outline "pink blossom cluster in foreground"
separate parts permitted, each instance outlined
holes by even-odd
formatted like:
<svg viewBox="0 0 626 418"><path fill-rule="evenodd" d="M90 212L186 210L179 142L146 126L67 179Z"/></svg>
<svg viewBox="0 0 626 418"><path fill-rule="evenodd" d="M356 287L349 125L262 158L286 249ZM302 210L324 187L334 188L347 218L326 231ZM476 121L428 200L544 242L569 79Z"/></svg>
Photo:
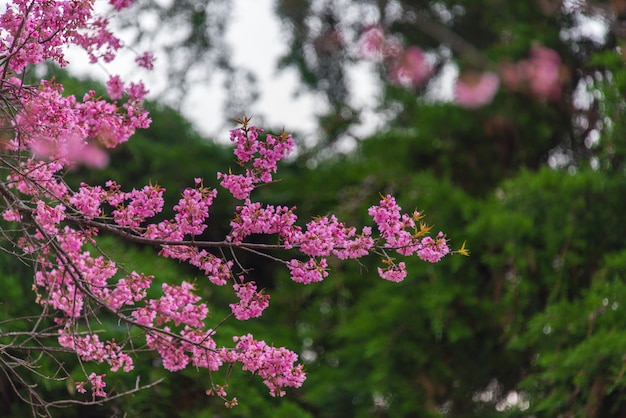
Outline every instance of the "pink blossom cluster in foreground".
<svg viewBox="0 0 626 418"><path fill-rule="evenodd" d="M114 260L94 249L100 236L106 234L160 248L159 255L192 265L213 285L232 285L234 302L229 304L234 319L243 321L261 316L271 299L236 262L236 252L246 248L283 263L294 281L307 284L321 281L329 275L328 258L357 259L374 253L383 260L378 272L382 278L397 283L407 276L405 263L394 258L413 256L435 263L450 252L443 232L431 237L420 213L404 214L392 196L385 196L369 210L374 225L357 229L330 215L299 223L295 207L272 206L254 200L255 187L273 182L278 163L294 149L294 139L286 133L270 134L242 119L230 135L240 172L217 173L217 181L239 201L230 224L231 232L220 242L203 241L212 205L219 192L197 177L173 206L173 218L155 221L165 206L164 189L154 183L128 191L111 179L103 185L82 184L72 191L63 180L63 173L78 164L104 166L108 157L104 151L128 140L137 129L147 127L151 121L141 104L148 90L140 83L126 83L114 74L107 83L108 100L89 90L81 99L64 94L63 85L44 79L36 86L23 85L17 76L28 65L51 59L65 66L64 46L76 44L86 49L92 62L112 60L121 43L108 28L108 19L94 15L92 1L38 1L16 0L9 3L0 20L2 26L0 90L6 103L11 102L13 137L2 148L7 176L0 181L3 220L13 223L12 230L21 232L14 245L35 264L34 290L37 303L53 314L60 347L75 353L83 362L86 380L75 382L78 393L91 389L92 399L108 397L106 375L88 371L90 362L107 364L112 373L133 371L135 361L149 351L158 355L164 368L173 372L190 366L211 372L237 364L244 370L260 377L273 396L282 396L286 387L300 387L306 377L295 353L285 348L272 346L248 334L231 337L234 345L218 347L215 339L222 321L211 317L209 305L198 295L198 282L163 283L157 290L154 275L120 267ZM386 40L385 53L396 60L398 79L413 83L422 82L429 72L420 67L423 57L416 50L394 51L393 44ZM132 331L121 341L103 338L90 324L98 319L96 315L109 315ZM228 406L237 405L237 399L226 399L225 386L210 381L207 393L223 398ZM286 261L268 253L288 249L299 252L298 256ZM154 58L145 53L138 56L137 65L152 69ZM271 235L272 245L251 243L250 235ZM131 5L132 0L109 0L115 12Z"/></svg>
<svg viewBox="0 0 626 418"><path fill-rule="evenodd" d="M32 219L38 227L21 241L25 251L38 253L36 278L38 302L62 313L56 320L61 327L59 344L73 350L85 361L107 362L113 370L133 370L133 358L113 341L101 341L96 333L77 336L77 319L85 315L87 305L95 303L113 312L122 320L144 330L147 347L159 354L166 370L177 371L190 366L216 371L224 364L239 362L243 368L261 376L273 395L283 395L284 387L300 385L304 380L303 368L295 363L298 356L283 348L274 348L249 336L235 338L236 346L217 348L213 338L217 331L211 328L208 320L209 308L195 292L195 285L185 281L180 284L162 284L162 297L151 299L146 295L155 277L134 271L120 276L116 263L102 255L93 256L86 248L103 232L122 231L145 242L161 246L161 256L187 262L197 267L214 284L223 285L232 280L237 301L229 305L236 319L245 320L260 316L269 304L270 296L257 288L255 282L233 274L233 261L218 257L202 247L200 236L206 228L211 206L217 194L217 190L206 188L202 179L196 179L194 187L186 189L175 207L174 218L153 223L149 220L163 210L163 189L155 184L125 193L117 183L110 181L103 187L84 184L72 193L56 175L64 166L33 158L27 164L31 169L12 173L10 189L33 198L38 202L33 211L8 210L3 213L6 220ZM306 284L323 280L328 274L328 257L332 255L340 259L359 258L375 252L383 255L383 266L377 270L383 279L398 282L406 277L405 262L395 262L387 251L394 251L403 256L416 255L425 261L436 262L450 252L442 232L433 238L428 236L429 228L417 221L422 217L418 211L410 215L403 213L392 196L386 196L369 211L381 236L374 237L370 227L357 228L347 226L332 215L314 219L302 227L297 224L295 209L252 202L249 197L256 184L271 182L279 160L287 156L293 145L290 135L264 135L262 129L247 125L247 121L231 133L244 174L218 175L223 186L236 197L246 199L236 209L231 231L221 245L247 247L246 238L253 234L277 235L282 242L277 249L298 249L304 258L284 261L294 281ZM103 384L92 385L94 397L104 393ZM240 184L251 184L253 189L242 195Z"/></svg>

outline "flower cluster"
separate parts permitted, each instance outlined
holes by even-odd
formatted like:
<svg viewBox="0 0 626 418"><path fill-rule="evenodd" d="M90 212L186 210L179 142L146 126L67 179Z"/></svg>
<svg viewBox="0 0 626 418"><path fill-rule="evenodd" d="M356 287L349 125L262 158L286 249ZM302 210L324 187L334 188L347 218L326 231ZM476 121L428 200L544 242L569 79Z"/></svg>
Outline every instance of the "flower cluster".
<svg viewBox="0 0 626 418"><path fill-rule="evenodd" d="M237 296L240 300L239 303L229 305L233 313L238 320L245 320L261 316L262 312L269 306L270 295L257 292L257 288L254 282L249 282L247 283L235 283L233 286ZM243 281L243 277L239 278Z"/></svg>
<svg viewBox="0 0 626 418"><path fill-rule="evenodd" d="M247 199L257 183L271 183L273 174L277 169L277 163L291 153L294 147L294 142L292 136L284 132L277 136L268 133L262 141L259 134L264 131L253 126L249 128L247 119L242 122L242 127L231 131L230 140L236 144L235 153L241 165L246 167L245 174L218 173L218 179L222 179L221 186L229 190L236 199Z"/></svg>
<svg viewBox="0 0 626 418"><path fill-rule="evenodd" d="M287 265L290 271L291 277L293 281L304 284L308 284L321 281L328 276L328 266L327 261L324 257L318 261L314 258L311 258L305 262L293 258Z"/></svg>
<svg viewBox="0 0 626 418"><path fill-rule="evenodd" d="M64 48L71 44L79 45L87 51L93 63L101 58L110 62L123 44L108 28L108 20L93 15L93 3L87 0L66 2L52 1L14 0L7 4L5 12L0 15L0 25L3 29L0 35L0 43L3 47L3 57L11 57L8 63L9 70L19 73L29 64L36 64L50 59L63 66L67 64L64 53Z"/></svg>
<svg viewBox="0 0 626 418"><path fill-rule="evenodd" d="M405 256L417 254L420 259L434 263L450 253L445 237L440 231L435 240L427 235L431 228L422 223L416 223L424 216L415 210L411 216L405 213L401 214L401 209L393 196L388 195L381 199L379 206L373 206L368 211L377 225L384 243L384 248L394 249L399 253ZM388 266L384 269L378 268L379 275L384 279L396 282L403 280L406 276L406 266L404 262L396 264L390 256L382 260Z"/></svg>
<svg viewBox="0 0 626 418"><path fill-rule="evenodd" d="M67 45L74 44L83 48L88 54L92 63L102 60L109 62L113 60L122 43L110 30L108 20L94 14L92 1L48 1L14 0L6 4L6 10L0 14L0 26L3 30L0 34L1 55L6 63L0 73L4 89L20 103L21 110L15 119L15 126L19 126L20 134L9 146L13 149L31 149L37 157L58 160L63 164L84 164L99 168L107 164L109 158L100 146L111 148L126 140L139 128L146 128L150 122L141 103L147 92L141 83L137 83L126 89L131 99L119 107L116 103L109 103L97 97L94 92L88 92L80 102L73 96L63 96L63 87L53 82L43 80L36 90L27 88L16 78L11 78L9 72L22 73L27 65L52 60L63 66L67 64L65 49ZM110 98L121 98L121 92L125 90L120 79L116 78L109 82ZM131 5L132 1L116 1L111 4L118 10ZM151 62L150 56L145 54L140 57L139 64L149 67Z"/></svg>
<svg viewBox="0 0 626 418"><path fill-rule="evenodd" d="M83 361L95 361L99 363L106 362L110 365L112 372L122 368L124 372L128 372L134 369L132 358L126 354L122 353L120 347L113 341L101 342L97 334L91 334L81 337L71 333L66 329L62 329L58 339L60 346L73 349L80 356Z"/></svg>
<svg viewBox="0 0 626 418"><path fill-rule="evenodd" d="M84 164L96 167L103 167L108 161L108 157L102 148L112 148L127 140L139 128L147 128L150 123L147 112L140 107L144 92L121 107L97 97L94 91L87 92L79 102L74 96L63 96L63 87L59 84L43 80L37 90L37 94L25 94L21 99L22 110L16 116L16 125L19 126L20 135L8 143L10 150L20 151L30 148L37 158L55 160L65 165Z"/></svg>
<svg viewBox="0 0 626 418"><path fill-rule="evenodd" d="M297 218L293 211L295 208L288 209L288 207L268 205L264 208L260 202L252 202L247 198L243 205L236 207L236 217L230 224L232 228L231 233L227 236L227 240L241 244L245 238L253 234L277 234L284 240L287 247L291 247L292 243L299 241L300 227L295 225Z"/></svg>
<svg viewBox="0 0 626 418"><path fill-rule="evenodd" d="M92 389L92 394L93 398L98 397L106 397L107 395L103 388L106 387L106 383L103 378L106 377L106 374L97 375L96 373L92 372L88 377L88 379ZM75 382L76 388L79 393L86 393L85 386L86 382Z"/></svg>
<svg viewBox="0 0 626 418"><path fill-rule="evenodd" d="M235 350L228 353L225 357L230 360L240 362L243 370L247 370L254 374L258 375L264 379L264 383L270 390L271 396L283 396L286 392L281 388L288 387L299 387L303 384L305 377L302 365L293 366L298 357L294 352L282 347L278 348L269 346L263 341L254 340L252 334L248 334L243 336L232 338L236 343Z"/></svg>

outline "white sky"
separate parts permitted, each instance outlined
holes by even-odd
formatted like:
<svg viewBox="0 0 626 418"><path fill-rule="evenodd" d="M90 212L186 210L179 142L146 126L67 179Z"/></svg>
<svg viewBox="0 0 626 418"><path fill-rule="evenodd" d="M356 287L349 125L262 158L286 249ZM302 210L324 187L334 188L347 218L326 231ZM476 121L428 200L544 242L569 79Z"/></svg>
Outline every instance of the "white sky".
<svg viewBox="0 0 626 418"><path fill-rule="evenodd" d="M300 95L297 99L294 95L298 80L294 70L277 72L276 63L280 55L285 52L287 45L283 34L281 37L280 22L273 14L274 0L234 0L233 21L228 24L227 40L233 47L232 61L235 67L244 68L253 72L257 78L260 95L258 103L248 111L249 115L262 117L266 123L276 126L284 126L288 130L295 127L303 131L312 131L315 127L313 115L317 112L321 112L324 108L313 97ZM219 99L212 103L210 115L219 115L217 119L202 113L203 104L207 97L217 93L213 98L223 97L224 93L218 86L199 88L190 97L184 108L185 113L196 121L203 132L213 132L221 128L220 123L225 119L219 107Z"/></svg>
<svg viewBox="0 0 626 418"><path fill-rule="evenodd" d="M238 66L252 70L257 78L260 96L258 101L248 112L253 118L275 126L284 126L286 130L295 130L313 135L316 127L314 115L324 110L323 101L306 94L295 96L298 79L295 70L284 70L279 73L276 69L277 59L286 47L286 42L282 38L279 20L273 14L273 0L233 0L233 16L237 17L228 25L227 40L233 47L233 63ZM226 93L222 87L220 77L212 77L211 84L197 85L190 89L182 107L183 114L190 119L201 133L217 140L227 138L228 116L224 115L221 105L224 101ZM79 75L88 75L104 82L110 74L119 74L126 81L144 80L147 88L153 92L157 92L166 87L167 81L159 69L159 61L166 61L167 57L156 56L154 71L148 72L137 68L133 61L135 53L129 51L120 53L117 59L111 64L88 65L85 52L73 50L68 53L70 62L69 69L72 73ZM105 4L104 0L97 0L96 6Z"/></svg>
<svg viewBox="0 0 626 418"><path fill-rule="evenodd" d="M308 140L316 140L316 115L325 112L325 98L297 91L299 82L297 72L292 69L277 71L277 59L286 51L287 43L279 19L273 14L275 0L233 0L233 19L228 25L227 40L233 48L232 59L234 65L253 71L256 76L260 95L258 102L246 112L259 124L267 124L273 127L284 127L287 131L303 133ZM191 120L198 131L214 139L227 141L227 129L231 129L230 115L225 115L222 108L226 93L221 85L223 78L213 76L210 84L199 84L190 89L181 109L184 115ZM133 61L137 53L130 51L122 51L114 62L109 64L87 65L86 53L74 49L68 53L70 61L70 71L78 75L88 75L104 82L111 75L118 74L126 81L143 80L150 91L158 92L167 87L167 80L159 68L159 62L167 61L167 57L156 56L154 72L139 70ZM349 70L350 87L354 98L353 106L364 109L364 119L368 122L355 128L354 135L366 135L383 122L372 112L378 88L368 63L362 63ZM106 0L96 0L96 7L108 8Z"/></svg>

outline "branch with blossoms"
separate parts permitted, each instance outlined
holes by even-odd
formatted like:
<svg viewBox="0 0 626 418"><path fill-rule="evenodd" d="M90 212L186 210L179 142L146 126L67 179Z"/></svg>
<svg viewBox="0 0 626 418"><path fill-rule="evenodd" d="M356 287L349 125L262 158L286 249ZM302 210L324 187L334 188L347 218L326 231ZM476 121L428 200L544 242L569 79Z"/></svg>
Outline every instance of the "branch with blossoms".
<svg viewBox="0 0 626 418"><path fill-rule="evenodd" d="M27 254L36 254L35 286L40 304L61 313L55 320L59 328L58 344L77 353L83 361L107 362L113 372L121 369L127 372L133 369L132 350L126 350L113 341L101 341L95 332L78 337L78 320L89 320L90 313L103 308L125 323L143 330L147 348L159 352L166 370L177 371L191 365L216 371L225 363L241 363L243 369L261 375L273 396L283 396L285 387L302 385L304 378L301 365L294 365L297 357L290 350L273 348L248 336L235 337L236 347L218 349L214 341L215 329L206 327L208 308L194 293L194 286L185 281L180 286L163 284L164 297L147 300L147 290L155 278L135 271L115 281L118 269L114 261L103 256L93 257L86 249L102 233L110 232L133 241L161 247L160 256L186 262L196 267L215 285L222 286L231 282L239 303L229 304L233 315L238 321L258 317L268 307L270 296L257 290L256 283L233 273L234 261L209 253L207 248L226 247L253 250L260 255L269 250L297 249L306 259L283 260L294 281L306 284L323 280L328 274L327 257L333 255L343 260L360 258L375 252L384 256L383 265L377 271L382 278L396 282L403 280L407 275L404 261L396 263L388 252L395 251L404 256L416 255L425 261L436 262L450 252L443 233L431 238L418 212L404 215L392 196L386 196L369 211L381 236L374 238L370 226L359 231L340 222L333 216L316 218L302 227L296 225L295 209L252 202L250 196L256 185L271 183L279 161L293 149L293 138L287 134L259 136L264 132L243 120L241 128L231 131L231 140L236 143L235 154L245 174L217 173L222 186L243 202L236 210L230 232L222 242L206 242L196 239L206 230L210 207L217 194L216 190L205 187L201 179L195 179L195 187L186 189L174 208L175 218L153 223L149 221L164 208L163 189L156 184L125 193L115 182L108 182L104 187L83 185L74 193L49 169L43 178L40 171L17 171L9 175L10 183L0 183L0 191L9 205L3 213L4 220L22 224L23 235L15 244ZM277 245L247 243L245 239L253 234L277 235L280 241ZM89 375L94 397L105 396L103 379ZM263 353L262 358L272 357L272 366L258 364L259 354L244 351L253 348ZM50 162L31 159L32 164L49 168ZM77 390L85 391L85 382L78 382ZM285 360L280 366L276 366L276 355ZM210 393L223 393L223 387L218 392L212 387Z"/></svg>
<svg viewBox="0 0 626 418"><path fill-rule="evenodd" d="M230 318L241 321L259 317L269 305L270 294L263 292L236 257L236 250L251 251L283 264L295 282L306 284L322 281L329 275L328 258L357 259L371 255L381 257L378 276L394 283L407 278L406 264L397 257L415 257L434 264L452 252L442 231L432 237L421 212L403 213L393 196L382 196L379 204L368 209L374 225L356 229L330 215L299 224L295 207L273 206L252 199L257 186L273 183L279 162L293 152L294 140L286 131L274 136L252 125L246 117L230 133L240 171L216 174L219 185L239 201L230 224L230 232L218 243L202 240L218 189L205 186L205 180L197 177L173 207L174 217L155 222L165 206L163 187L153 184L128 191L111 179L103 185L82 184L74 191L62 180L65 171L77 165L103 166L109 161L106 151L128 140L137 129L148 127L150 120L141 103L148 90L140 83L125 83L115 75L107 82L108 101L91 90L80 99L64 94L63 85L44 79L36 86L26 86L20 76L26 66L51 59L64 66L63 46L74 42L85 49L93 62L112 59L122 43L109 32L106 19L93 15L92 1L42 2L21 0L10 3L1 18L3 42L0 109L13 134L2 145L0 160L0 204L4 249L34 267L33 292L42 313L36 317L11 319L10 324L24 323L25 331L0 332L0 365L17 393L39 413L50 415L49 408L73 402L100 403L153 385L136 386L127 392L113 393L107 390L107 374L93 372L92 364L105 364L111 372L132 373L136 361L152 352L167 371L175 372L190 367L208 370L207 395L220 397L229 408L238 403L225 392L229 382L215 383L212 372L237 366L261 378L272 396L284 396L286 388L302 386L306 376L295 352L283 347L274 347L250 334L231 336L232 346L217 346L216 337L223 322ZM181 284L162 283L160 297L147 296L156 279L153 275L124 268L97 248L98 239L107 234L140 244L159 247L159 256L191 264L215 286L230 286L238 302L229 304L231 314L216 323L209 321L209 307L197 293L196 285L184 280ZM45 401L30 377L54 380L73 379L59 355L76 355L84 378L72 384L78 395L90 391L90 400ZM128 331L119 342L93 327L107 317L113 318ZM50 375L38 370L42 355L57 367ZM271 235L277 244L250 243L251 235ZM140 55L136 63L148 68L153 65L150 55ZM299 256L285 260L275 253L288 249ZM110 1L116 11L128 6L132 1ZM232 249L230 257L217 250Z"/></svg>

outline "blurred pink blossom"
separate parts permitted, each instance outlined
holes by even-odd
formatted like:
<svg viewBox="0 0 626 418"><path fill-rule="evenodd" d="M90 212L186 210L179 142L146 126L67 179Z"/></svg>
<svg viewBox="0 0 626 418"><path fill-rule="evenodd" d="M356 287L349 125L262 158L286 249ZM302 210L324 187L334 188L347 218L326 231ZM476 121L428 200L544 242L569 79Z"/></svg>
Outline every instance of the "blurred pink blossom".
<svg viewBox="0 0 626 418"><path fill-rule="evenodd" d="M432 66L427 60L425 55L421 49L414 46L412 46L405 49L397 58L390 68L389 76L394 83L408 87L416 87L422 84L432 74Z"/></svg>
<svg viewBox="0 0 626 418"><path fill-rule="evenodd" d="M561 95L560 74L561 58L554 50L544 47L536 47L531 50L529 63L530 63L528 75L529 85L531 92L539 98L550 100L559 100Z"/></svg>
<svg viewBox="0 0 626 418"><path fill-rule="evenodd" d="M112 100L117 100L122 98L124 93L124 84L118 75L110 76L106 84L107 88L107 92L109 96Z"/></svg>
<svg viewBox="0 0 626 418"><path fill-rule="evenodd" d="M496 74L491 72L480 73L472 72L462 74L457 80L455 87L455 100L458 105L468 108L477 108L486 105L492 101L499 87L500 80Z"/></svg>
<svg viewBox="0 0 626 418"><path fill-rule="evenodd" d="M398 38L387 36L381 25L376 24L365 27L357 42L359 53L363 58L369 59L377 61L381 61L386 58L395 57L399 55L402 51L402 45Z"/></svg>
<svg viewBox="0 0 626 418"><path fill-rule="evenodd" d="M141 67L151 70L154 68L154 63L155 59L154 55L147 51L144 51L143 53L135 58L135 62Z"/></svg>
<svg viewBox="0 0 626 418"><path fill-rule="evenodd" d="M562 78L561 69L561 59L557 52L549 48L543 47L534 47L531 50L529 59L523 60L516 63L505 63L500 66L499 71L502 82L509 89L513 91L526 91L541 100L556 101L560 99Z"/></svg>
<svg viewBox="0 0 626 418"><path fill-rule="evenodd" d="M100 169L106 167L109 162L109 156L105 151L92 143L83 141L78 135L71 135L64 139L64 141L52 141L44 137L39 137L31 143L31 148L35 156L39 158L60 159L64 162L70 165L85 165L94 168Z"/></svg>
<svg viewBox="0 0 626 418"><path fill-rule="evenodd" d="M118 11L122 10L122 9L130 7L134 1L135 0L109 0L109 3Z"/></svg>

